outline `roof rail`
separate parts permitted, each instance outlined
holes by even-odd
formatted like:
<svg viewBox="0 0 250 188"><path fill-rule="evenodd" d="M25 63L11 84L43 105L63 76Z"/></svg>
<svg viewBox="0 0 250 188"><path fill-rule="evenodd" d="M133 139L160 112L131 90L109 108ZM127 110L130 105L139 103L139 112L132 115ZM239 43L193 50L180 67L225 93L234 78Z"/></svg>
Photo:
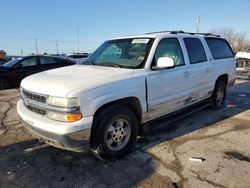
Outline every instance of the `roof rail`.
<svg viewBox="0 0 250 188"><path fill-rule="evenodd" d="M222 36L214 34L208 33L197 33L187 32L183 32L186 34L194 35L198 35L211 36L220 37Z"/></svg>
<svg viewBox="0 0 250 188"><path fill-rule="evenodd" d="M164 33L176 34L179 33L186 33L184 31L178 30L176 31L161 31L146 33L147 34L151 34Z"/></svg>
<svg viewBox="0 0 250 188"><path fill-rule="evenodd" d="M222 37L219 35L208 33L199 33L189 32L185 32L181 30L177 30L175 31L161 31L155 32L145 33L148 34L155 34L162 33L177 34L185 34L196 35L200 35L209 36Z"/></svg>

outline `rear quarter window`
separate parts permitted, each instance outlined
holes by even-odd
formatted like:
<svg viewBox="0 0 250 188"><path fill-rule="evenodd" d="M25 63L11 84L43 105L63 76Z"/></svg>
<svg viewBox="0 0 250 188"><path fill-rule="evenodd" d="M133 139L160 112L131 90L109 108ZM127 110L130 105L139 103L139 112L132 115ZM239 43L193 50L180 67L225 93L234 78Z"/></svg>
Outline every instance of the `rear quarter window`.
<svg viewBox="0 0 250 188"><path fill-rule="evenodd" d="M228 43L225 39L211 38L205 38L206 41L208 45L214 59L217 59L230 58L234 57L234 54L229 44Z"/></svg>

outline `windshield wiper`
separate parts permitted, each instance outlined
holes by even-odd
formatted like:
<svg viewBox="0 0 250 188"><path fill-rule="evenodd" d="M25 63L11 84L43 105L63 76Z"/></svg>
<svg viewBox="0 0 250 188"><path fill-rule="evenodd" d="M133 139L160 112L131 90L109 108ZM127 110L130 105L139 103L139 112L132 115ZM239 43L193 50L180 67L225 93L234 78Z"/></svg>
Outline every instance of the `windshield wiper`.
<svg viewBox="0 0 250 188"><path fill-rule="evenodd" d="M123 66L119 64L108 62L100 62L97 64L103 66L107 65L105 66L110 66L119 68L123 68Z"/></svg>

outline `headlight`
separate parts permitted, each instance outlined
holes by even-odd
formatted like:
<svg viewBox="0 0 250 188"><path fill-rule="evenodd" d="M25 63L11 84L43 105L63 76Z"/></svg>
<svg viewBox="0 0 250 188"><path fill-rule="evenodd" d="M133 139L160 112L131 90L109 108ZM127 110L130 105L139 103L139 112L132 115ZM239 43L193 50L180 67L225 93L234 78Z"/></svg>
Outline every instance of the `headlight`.
<svg viewBox="0 0 250 188"><path fill-rule="evenodd" d="M49 96L47 99L47 103L54 106L65 107L65 108L76 107L80 106L80 102L78 98L65 98L59 97Z"/></svg>
<svg viewBox="0 0 250 188"><path fill-rule="evenodd" d="M49 111L48 113L47 111L47 116L50 120L51 119L58 121L67 122L72 122L79 121L82 117L82 113L78 112L80 113L72 114L65 114L54 112Z"/></svg>

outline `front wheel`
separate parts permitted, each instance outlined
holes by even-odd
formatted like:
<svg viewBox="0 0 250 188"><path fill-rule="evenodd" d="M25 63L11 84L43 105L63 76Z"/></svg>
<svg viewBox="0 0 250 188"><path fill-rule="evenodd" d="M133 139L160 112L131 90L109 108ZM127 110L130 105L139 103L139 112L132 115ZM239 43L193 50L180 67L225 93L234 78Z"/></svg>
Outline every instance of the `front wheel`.
<svg viewBox="0 0 250 188"><path fill-rule="evenodd" d="M105 159L120 158L129 153L133 147L138 133L138 121L134 113L128 107L124 106L112 106L107 109L97 117L96 124L97 122L96 132L94 136L94 139L96 143L96 149L97 153L100 157Z"/></svg>
<svg viewBox="0 0 250 188"><path fill-rule="evenodd" d="M216 110L219 109L223 108L225 102L226 92L226 85L224 81L220 80L216 83L215 88L211 97L210 101L212 109Z"/></svg>

